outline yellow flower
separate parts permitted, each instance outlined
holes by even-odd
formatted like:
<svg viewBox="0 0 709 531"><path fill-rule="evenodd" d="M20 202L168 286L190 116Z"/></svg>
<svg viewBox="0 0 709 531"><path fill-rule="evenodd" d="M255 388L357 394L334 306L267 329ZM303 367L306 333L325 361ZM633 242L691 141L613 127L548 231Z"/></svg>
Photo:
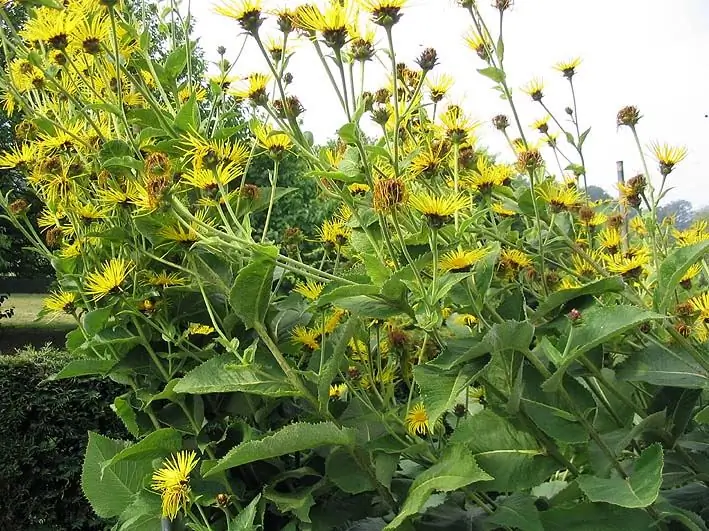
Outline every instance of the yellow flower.
<svg viewBox="0 0 709 531"><path fill-rule="evenodd" d="M178 97L179 101L184 104L193 96L195 97L195 101L199 102L204 100L207 96L207 92L204 88L198 87L196 89L188 87L185 87L179 90Z"/></svg>
<svg viewBox="0 0 709 531"><path fill-rule="evenodd" d="M43 305L45 309L57 315L58 315L63 313L73 315L76 309L76 304L77 297L75 293L61 291L57 292L52 292L51 296L45 299L44 300Z"/></svg>
<svg viewBox="0 0 709 531"><path fill-rule="evenodd" d="M242 175L242 168L234 163L225 164L220 164L216 169L199 168L182 174L181 181L194 188L208 192L215 192Z"/></svg>
<svg viewBox="0 0 709 531"><path fill-rule="evenodd" d="M199 462L194 451L181 451L164 461L161 468L154 472L152 478L152 489L160 493L162 498L162 516L174 520L181 507L185 510L190 490L189 475Z"/></svg>
<svg viewBox="0 0 709 531"><path fill-rule="evenodd" d="M575 277L568 276L563 277L559 287L560 290L572 289L577 288L582 286Z"/></svg>
<svg viewBox="0 0 709 531"><path fill-rule="evenodd" d="M432 146L427 146L423 148L415 155L410 164L409 169L414 178L421 176L428 178L432 178L443 168L444 164L445 155L444 151L445 147L443 143L437 143Z"/></svg>
<svg viewBox="0 0 709 531"><path fill-rule="evenodd" d="M434 103L440 102L448 92L454 83L454 78L451 76L446 74L442 74L436 77L426 78L425 83L429 91L429 96Z"/></svg>
<svg viewBox="0 0 709 531"><path fill-rule="evenodd" d="M330 385L329 390L329 398L339 399L340 400L345 400L348 388L344 382L340 384L336 384Z"/></svg>
<svg viewBox="0 0 709 531"><path fill-rule="evenodd" d="M39 147L36 143L28 142L19 146L15 146L11 150L3 152L0 156L0 169L11 169L16 168L21 169L26 168L41 159L41 152Z"/></svg>
<svg viewBox="0 0 709 531"><path fill-rule="evenodd" d="M538 195L548 202L552 212L556 212L569 211L578 205L583 199L581 194L576 188L572 188L565 186L560 186L556 183L538 187Z"/></svg>
<svg viewBox="0 0 709 531"><path fill-rule="evenodd" d="M187 330L187 335L209 335L211 334L216 330L211 326L198 323L189 323Z"/></svg>
<svg viewBox="0 0 709 531"><path fill-rule="evenodd" d="M464 38L465 43L469 49L476 52L481 59L487 61L491 47L488 40L481 35L476 29L471 29Z"/></svg>
<svg viewBox="0 0 709 531"><path fill-rule="evenodd" d="M555 69L563 74L567 79L571 79L575 74L578 67L583 61L578 57L567 60L559 62L553 66Z"/></svg>
<svg viewBox="0 0 709 531"><path fill-rule="evenodd" d="M70 45L70 36L79 21L78 17L73 16L66 9L59 10L45 7L41 7L34 12L34 16L29 19L21 33L21 34L28 42L41 41L47 43L49 47L58 50L64 50Z"/></svg>
<svg viewBox="0 0 709 531"><path fill-rule="evenodd" d="M630 228L636 235L640 236L644 236L648 234L648 232L644 221L641 216L636 216L631 219L629 224Z"/></svg>
<svg viewBox="0 0 709 531"><path fill-rule="evenodd" d="M474 327L478 322L477 316L470 314L457 314L454 319L456 323L470 327Z"/></svg>
<svg viewBox="0 0 709 531"><path fill-rule="evenodd" d="M615 274L619 274L628 279L638 278L644 271L645 266L649 263L649 258L648 253L643 251L632 255L621 255L615 254L610 256L605 254L604 258L608 271Z"/></svg>
<svg viewBox="0 0 709 531"><path fill-rule="evenodd" d="M237 20L243 29L251 33L255 33L263 22L261 15L263 2L260 0L222 0L220 4L215 7L215 12L224 16Z"/></svg>
<svg viewBox="0 0 709 531"><path fill-rule="evenodd" d="M430 432L429 418L424 405L419 402L413 406L406 416L405 419L405 425L410 434L424 436Z"/></svg>
<svg viewBox="0 0 709 531"><path fill-rule="evenodd" d="M346 244L351 234L351 229L344 224L341 220L335 219L333 220L325 220L318 230L319 238L322 243L328 244L339 248L340 247Z"/></svg>
<svg viewBox="0 0 709 531"><path fill-rule="evenodd" d="M706 241L709 237L709 231L707 231L708 225L707 221L702 220L693 223L691 227L683 231L674 230L673 235L675 238L678 246L683 247Z"/></svg>
<svg viewBox="0 0 709 531"><path fill-rule="evenodd" d="M661 173L666 176L674 169L674 166L685 159L688 153L687 147L681 146L671 146L667 144L662 144L656 142L651 145L651 149L655 158L659 164Z"/></svg>
<svg viewBox="0 0 709 531"><path fill-rule="evenodd" d="M321 327L325 334L329 334L333 333L338 325L346 314L346 310L335 308L332 313L325 321Z"/></svg>
<svg viewBox="0 0 709 531"><path fill-rule="evenodd" d="M398 22L402 16L400 12L408 0L359 0L361 7L372 15L372 20L378 25L386 27L390 27Z"/></svg>
<svg viewBox="0 0 709 531"><path fill-rule="evenodd" d="M687 287L691 287L691 280L701 273L702 267L700 263L696 263L691 266L683 276L680 281L682 285Z"/></svg>
<svg viewBox="0 0 709 531"><path fill-rule="evenodd" d="M511 169L506 166L494 164L485 157L480 157L477 162L475 169L468 173L463 174L461 178L463 185L484 194L488 194L496 187L503 186L508 182L511 177Z"/></svg>
<svg viewBox="0 0 709 531"><path fill-rule="evenodd" d="M318 339L320 335L319 332L313 329L308 329L300 324L292 330L291 335L293 341L302 345L311 350L315 350L319 348L319 344Z"/></svg>
<svg viewBox="0 0 709 531"><path fill-rule="evenodd" d="M522 88L522 91L529 95L535 101L540 101L543 97L544 83L541 78L535 78Z"/></svg>
<svg viewBox="0 0 709 531"><path fill-rule="evenodd" d="M513 210L507 208L501 203L494 203L492 206L492 211L500 216L504 217L508 217L516 215L518 213Z"/></svg>
<svg viewBox="0 0 709 531"><path fill-rule="evenodd" d="M147 273L147 282L151 285L162 288L185 285L187 281L177 273L173 272L169 273L163 271L159 273L155 273L151 272Z"/></svg>
<svg viewBox="0 0 709 531"><path fill-rule="evenodd" d="M101 52L101 46L107 42L111 32L109 20L104 17L94 16L89 18L85 17L80 21L72 36L75 40L76 47L86 53L91 55L95 55Z"/></svg>
<svg viewBox="0 0 709 531"><path fill-rule="evenodd" d="M353 183L348 186L348 189L352 195L364 195L371 190L370 189L369 185L360 183Z"/></svg>
<svg viewBox="0 0 709 531"><path fill-rule="evenodd" d="M548 114L547 116L541 118L534 121L530 126L531 128L539 131L540 133L545 134L548 132L548 123L551 118Z"/></svg>
<svg viewBox="0 0 709 531"><path fill-rule="evenodd" d="M488 254L489 250L485 248L480 248L467 251L460 249L453 251L451 251L442 256L439 262L439 268L444 271L457 272L462 272L469 271L475 263Z"/></svg>
<svg viewBox="0 0 709 531"><path fill-rule="evenodd" d="M607 251L612 254L618 252L622 241L620 232L614 228L606 228L601 231L598 236L599 242L601 246Z"/></svg>
<svg viewBox="0 0 709 531"><path fill-rule="evenodd" d="M513 278L521 269L530 267L532 264L531 258L523 252L516 249L505 249L501 251L499 259L500 268L506 278Z"/></svg>
<svg viewBox="0 0 709 531"><path fill-rule="evenodd" d="M267 124L258 122L254 127L253 131L260 146L264 148L273 159L280 159L290 148L292 144L290 137L285 132L274 130Z"/></svg>
<svg viewBox="0 0 709 531"><path fill-rule="evenodd" d="M354 14L351 2L342 3L338 2L328 2L325 10L321 10L315 4L305 4L296 8L294 22L297 27L305 31L314 33L316 32L320 33L326 45L336 50L340 49L346 44L348 36L347 27Z"/></svg>
<svg viewBox="0 0 709 531"><path fill-rule="evenodd" d="M122 291L122 286L133 267L132 263L128 260L116 258L110 260L105 262L101 270L92 272L86 275L85 287L87 294L92 295L94 300L98 300L108 295L118 293Z"/></svg>
<svg viewBox="0 0 709 531"><path fill-rule="evenodd" d="M457 105L449 105L445 112L441 115L440 120L449 139L454 144L462 144L467 140L471 131L476 124L471 121L464 113L462 109Z"/></svg>
<svg viewBox="0 0 709 531"><path fill-rule="evenodd" d="M270 80L270 76L262 73L253 73L246 78L239 86L230 88L229 92L234 96L241 99L247 99L256 105L264 105L268 102L267 87Z"/></svg>
<svg viewBox="0 0 709 531"><path fill-rule="evenodd" d="M226 166L232 164L240 166L244 166L250 155L250 150L246 145L239 143L231 143L225 140L207 140L195 134L189 134L183 141L185 145L185 153L188 160L191 160L195 170L205 167L212 169L216 168L220 164Z"/></svg>
<svg viewBox="0 0 709 531"><path fill-rule="evenodd" d="M425 216L430 225L435 228L439 228L449 222L454 214L463 209L469 207L470 203L468 198L462 195L435 195L429 192L423 192L412 195L409 201L410 205L416 210Z"/></svg>
<svg viewBox="0 0 709 531"><path fill-rule="evenodd" d="M325 285L323 284L309 280L306 283L300 282L297 283L294 291L300 294L304 297L312 301L316 300L320 295Z"/></svg>

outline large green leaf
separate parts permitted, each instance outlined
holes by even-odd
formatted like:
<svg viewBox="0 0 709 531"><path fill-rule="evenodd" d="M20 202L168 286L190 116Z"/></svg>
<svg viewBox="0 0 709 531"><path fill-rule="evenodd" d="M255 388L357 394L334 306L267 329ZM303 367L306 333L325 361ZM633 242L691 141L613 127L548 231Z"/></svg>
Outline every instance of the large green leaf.
<svg viewBox="0 0 709 531"><path fill-rule="evenodd" d="M535 320L539 320L555 309L564 305L570 301L583 296L589 296L598 295L611 292L621 292L626 287L620 276L602 279L580 287L560 290L549 295L537 308L533 313L531 317Z"/></svg>
<svg viewBox="0 0 709 531"><path fill-rule="evenodd" d="M125 510L119 518L120 524L118 531L155 531L161 528L162 511L161 506L161 499L159 494L146 490L142 490L136 494L133 501Z"/></svg>
<svg viewBox="0 0 709 531"><path fill-rule="evenodd" d="M665 258L661 264L657 282L654 294L654 306L657 311L664 312L671 303L673 299L674 292L682 278L693 264L697 263L701 259L709 252L709 241L705 241L693 245L676 249Z"/></svg>
<svg viewBox="0 0 709 531"><path fill-rule="evenodd" d="M491 530L495 530L501 527L507 527L517 529L521 531L544 531L538 511L534 503L534 498L528 495L518 493L506 498L499 504L497 509L485 522L485 528Z"/></svg>
<svg viewBox="0 0 709 531"><path fill-rule="evenodd" d="M532 435L513 424L513 420L508 420L498 415L488 408L461 421L449 440L450 444L462 444L470 449L481 467L495 479L484 484L486 489L507 492L531 488L545 481L558 467L555 461L546 455L546 451Z"/></svg>
<svg viewBox="0 0 709 531"><path fill-rule="evenodd" d="M467 339L460 341L450 341L439 356L430 362L430 365L442 368L449 369L473 359L495 352L502 352L510 350L525 351L529 348L534 334L534 327L527 322L508 321L493 325L481 340Z"/></svg>
<svg viewBox="0 0 709 531"><path fill-rule="evenodd" d="M114 359L78 359L70 362L58 373L50 378L52 380L58 380L82 376L103 375L107 374L118 362Z"/></svg>
<svg viewBox="0 0 709 531"><path fill-rule="evenodd" d="M279 491L272 487L265 489L263 493L264 498L274 503L281 513L292 513L302 522L311 523L310 510L316 503L313 495L313 491L320 486L316 484L312 486L299 489L294 491L286 492Z"/></svg>
<svg viewBox="0 0 709 531"><path fill-rule="evenodd" d="M566 354L562 359L557 371L544 383L544 389L548 391L556 391L561 384L563 376L568 368L581 356L592 349L616 338L624 333L649 320L657 320L664 319L664 316L629 305L621 305L605 307L597 305L584 312L580 321L571 328L572 338Z"/></svg>
<svg viewBox="0 0 709 531"><path fill-rule="evenodd" d="M420 474L411 485L405 501L399 513L383 530L397 530L409 517L418 513L434 491L448 492L457 490L474 482L491 480L492 478L479 467L471 453L463 445L450 445L437 463Z"/></svg>
<svg viewBox="0 0 709 531"><path fill-rule="evenodd" d="M638 509L628 509L604 503L581 503L569 507L553 508L540 514L545 531L648 531L656 528L654 520L646 511Z"/></svg>
<svg viewBox="0 0 709 531"><path fill-rule="evenodd" d="M324 446L353 446L355 439L355 431L348 428L338 428L333 422L323 422L318 424L296 423L287 426L259 440L248 441L238 445L230 451L204 476L209 476L221 471L255 461L269 459L274 457Z"/></svg>
<svg viewBox="0 0 709 531"><path fill-rule="evenodd" d="M259 246L258 252L254 252L252 262L240 271L230 293L230 303L234 311L249 329L258 324L262 324L266 313L271 293L271 287L275 265L275 258L278 252L277 248L270 246Z"/></svg>
<svg viewBox="0 0 709 531"><path fill-rule="evenodd" d="M435 423L441 415L455 406L475 376L480 371L475 368L467 365L457 370L449 371L442 371L434 366L419 365L414 368L414 376L419 387L431 423ZM461 403L465 403L464 396Z"/></svg>
<svg viewBox="0 0 709 531"><path fill-rule="evenodd" d="M176 393L199 394L240 392L275 397L298 395L298 391L291 386L281 371L273 367L266 368L255 364L243 365L237 362L234 356L229 353L221 356L208 360L195 368L180 379L174 389Z"/></svg>
<svg viewBox="0 0 709 531"><path fill-rule="evenodd" d="M636 461L632 475L627 480L619 477L603 478L592 476L579 476L578 481L579 486L589 499L594 502L605 502L628 508L641 508L648 507L657 499L662 481L663 455L661 444L656 443L644 450Z"/></svg>
<svg viewBox="0 0 709 531"><path fill-rule="evenodd" d="M104 471L101 465L128 447L129 443L108 438L93 432L89 432L89 440L83 465L81 481L83 491L97 515L103 518L110 518L120 515L133 501L134 495L142 488L144 480L152 471L151 461L124 461Z"/></svg>
<svg viewBox="0 0 709 531"><path fill-rule="evenodd" d="M351 453L342 449L335 449L328 457L326 463L326 470L327 478L335 484L342 491L349 494L357 494L376 489L372 479L359 465L353 458Z"/></svg>
<svg viewBox="0 0 709 531"><path fill-rule="evenodd" d="M158 458L167 456L179 450L182 445L182 437L179 431L172 428L162 428L151 433L138 442L127 447L119 452L109 460L102 465L104 472L107 467L111 467L122 461L132 461Z"/></svg>
<svg viewBox="0 0 709 531"><path fill-rule="evenodd" d="M709 389L709 375L687 352L676 345L664 348L652 343L642 351L632 353L617 371L617 377L622 380L633 381L640 381L660 386L664 386L701 389Z"/></svg>
<svg viewBox="0 0 709 531"><path fill-rule="evenodd" d="M357 316L375 319L386 319L404 313L410 313L410 308L403 306L396 302L386 300L380 297L374 297L363 295L348 297L337 300L337 306L348 311Z"/></svg>
<svg viewBox="0 0 709 531"><path fill-rule="evenodd" d="M255 528L254 523L256 512L261 495L259 494L250 502L248 506L241 511L234 519L229 522L228 531L254 531Z"/></svg>

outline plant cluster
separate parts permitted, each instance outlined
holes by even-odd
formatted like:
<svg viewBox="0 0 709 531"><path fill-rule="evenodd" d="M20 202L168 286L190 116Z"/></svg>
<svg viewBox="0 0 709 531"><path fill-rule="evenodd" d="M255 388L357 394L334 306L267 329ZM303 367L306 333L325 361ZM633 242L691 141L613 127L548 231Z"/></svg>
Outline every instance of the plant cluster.
<svg viewBox="0 0 709 531"><path fill-rule="evenodd" d="M83 488L96 513L123 531L185 526L195 530L252 529L429 529L458 526L480 529L705 529L709 472L707 391L709 379L706 222L678 231L669 220L658 222L658 209L686 149L657 143L650 150L658 163L652 173L639 137L640 111L631 105L618 112L617 123L636 138L644 171L621 185L619 201L590 201L583 147L590 132L581 128L574 85L581 63L576 58L556 66L573 102L557 117L538 78L522 89L546 114L533 125L536 138L522 125L505 69L504 21L513 2L496 0L491 9L471 0L458 1L472 23L465 44L510 110L491 119L492 127L508 141L510 153L493 157L479 141L482 124L447 96L455 80L440 71L438 52L426 48L412 65L398 61L394 38L406 21L406 0L345 0L267 11L260 0L223 0L217 7L263 57L263 71L241 72L221 55L217 73L198 83L193 75L194 42L175 39L163 63L150 57L150 31L116 0L83 0L60 5L44 0L32 8L22 30L6 24L0 37L10 61L1 84L5 109L23 109L16 147L0 156L0 167L22 169L44 206L37 233L26 220L24 204L8 195L2 201L6 214L56 269L60 288L46 301L46 313L70 313L80 326L66 340L74 359L57 378L103 374L127 387L112 407L133 437L129 442L91 433L83 470ZM290 227L277 247L269 238L276 202L290 191L278 186L282 163L291 153L308 169L300 176L339 207L318 229L319 261L303 253L303 232ZM334 91L344 123L334 144L318 147L304 125L308 119L287 71L296 44L312 49ZM268 157L267 187L251 183L249 171L255 156ZM249 136L229 122L239 105L249 115ZM170 11L189 36L190 14ZM373 74L384 65L384 85L368 86Z"/></svg>

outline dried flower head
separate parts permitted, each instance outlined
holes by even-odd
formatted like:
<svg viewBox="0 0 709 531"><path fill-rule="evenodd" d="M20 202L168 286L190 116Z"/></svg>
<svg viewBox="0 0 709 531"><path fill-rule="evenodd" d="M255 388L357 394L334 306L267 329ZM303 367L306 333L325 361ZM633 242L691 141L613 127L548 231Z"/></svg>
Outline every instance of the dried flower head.
<svg viewBox="0 0 709 531"><path fill-rule="evenodd" d="M633 106L626 106L619 111L617 115L617 126L625 126L634 127L639 121L642 117L637 107Z"/></svg>

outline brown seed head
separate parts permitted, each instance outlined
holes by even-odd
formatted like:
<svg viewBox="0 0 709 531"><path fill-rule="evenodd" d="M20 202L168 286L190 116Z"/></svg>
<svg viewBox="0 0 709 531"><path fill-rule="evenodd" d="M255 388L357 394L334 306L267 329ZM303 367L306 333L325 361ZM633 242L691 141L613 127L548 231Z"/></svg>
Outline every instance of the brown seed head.
<svg viewBox="0 0 709 531"><path fill-rule="evenodd" d="M626 106L619 111L617 115L617 126L625 126L634 127L639 121L642 117L637 107L633 106Z"/></svg>
<svg viewBox="0 0 709 531"><path fill-rule="evenodd" d="M506 115L501 114L494 117L493 116L492 123L495 128L500 131L504 131L508 128L510 124L509 119Z"/></svg>
<svg viewBox="0 0 709 531"><path fill-rule="evenodd" d="M405 184L401 179L394 177L385 179L381 179L374 184L373 203L374 209L379 212L387 212L401 204L406 200L407 193Z"/></svg>

